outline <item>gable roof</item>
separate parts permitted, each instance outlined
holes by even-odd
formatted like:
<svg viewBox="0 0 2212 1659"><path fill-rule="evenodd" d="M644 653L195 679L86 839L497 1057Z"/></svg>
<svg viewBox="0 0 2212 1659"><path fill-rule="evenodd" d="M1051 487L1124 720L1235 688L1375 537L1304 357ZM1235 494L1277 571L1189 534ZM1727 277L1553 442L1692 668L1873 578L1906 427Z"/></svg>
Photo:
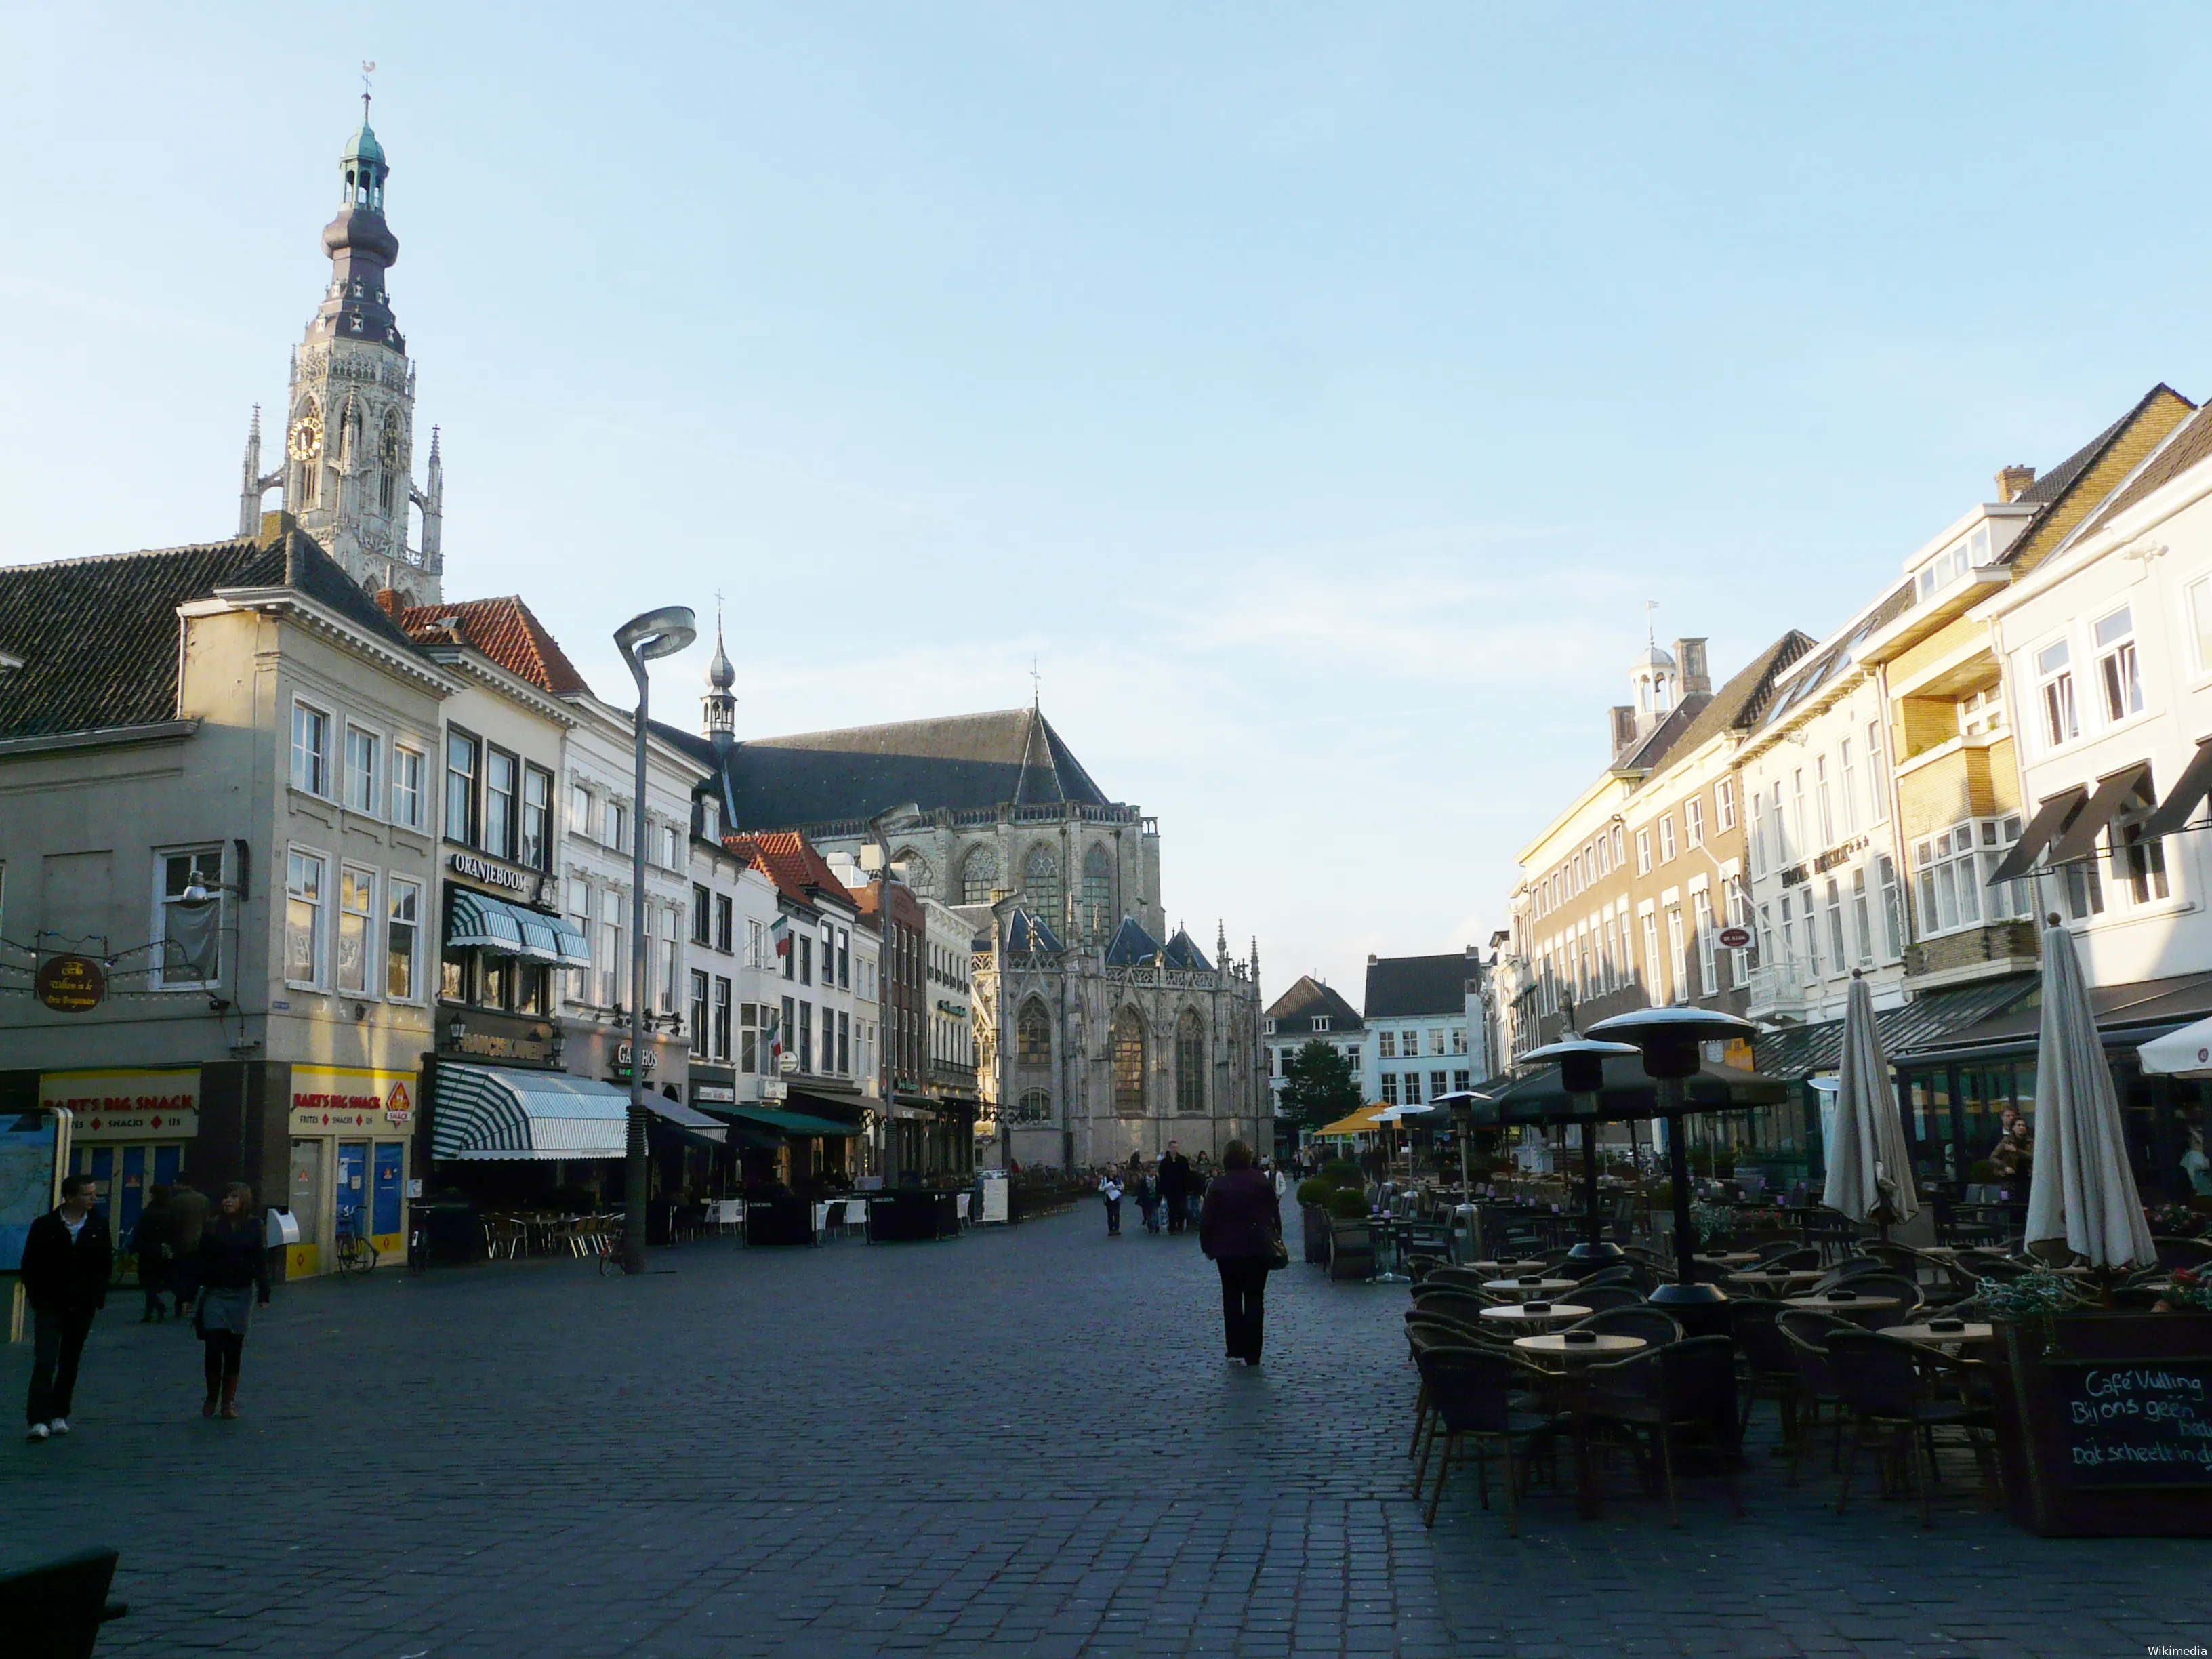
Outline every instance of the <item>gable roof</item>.
<svg viewBox="0 0 2212 1659"><path fill-rule="evenodd" d="M1212 965L1185 930L1179 927L1165 946L1162 955L1164 965L1175 969L1201 972L1211 971Z"/></svg>
<svg viewBox="0 0 2212 1659"><path fill-rule="evenodd" d="M416 654L415 646L309 536L293 529L265 544L252 538L0 569L0 650L22 659L22 667L0 672L0 735L25 737L99 730L168 720L178 716L179 606L234 589L290 588L395 649ZM88 622L96 629L97 653L88 656Z"/></svg>
<svg viewBox="0 0 2212 1659"><path fill-rule="evenodd" d="M1123 966L1152 965L1161 958L1164 948L1133 917L1124 916L1107 948L1104 959L1108 966Z"/></svg>
<svg viewBox="0 0 2212 1659"><path fill-rule="evenodd" d="M818 851L803 835L791 831L726 835L722 843L727 850L770 878L782 896L799 904L811 906L820 895L827 893L851 905L854 899Z"/></svg>
<svg viewBox="0 0 2212 1659"><path fill-rule="evenodd" d="M1267 1009L1265 1017L1274 1021L1279 1035L1310 1030L1315 1016L1328 1018L1332 1031L1357 1031L1362 1025L1361 1017L1341 994L1307 975L1303 975Z"/></svg>
<svg viewBox="0 0 2212 1659"><path fill-rule="evenodd" d="M399 614L400 624L416 639L428 641L445 636L439 624L453 618L467 645L502 668L555 696L589 693L591 689L559 646L519 596L510 596L407 608Z"/></svg>
<svg viewBox="0 0 2212 1659"><path fill-rule="evenodd" d="M1006 950L1010 952L1060 953L1066 949L1049 927L1034 913L1025 908L1017 907L1008 918Z"/></svg>
<svg viewBox="0 0 2212 1659"><path fill-rule="evenodd" d="M731 805L743 825L792 827L870 817L909 801L924 810L988 810L1003 805L1112 805L1038 709L1024 708L744 740L730 747L724 760Z"/></svg>
<svg viewBox="0 0 2212 1659"><path fill-rule="evenodd" d="M2173 429L2135 473L2099 506L2075 535L2087 538L2112 519L2208 458L2212 458L2212 410L2200 407Z"/></svg>
<svg viewBox="0 0 2212 1659"><path fill-rule="evenodd" d="M2038 503L2038 510L1994 562L2015 568L2021 574L2032 569L2196 407L2163 382L2154 386L2124 415L2023 492L2020 501Z"/></svg>
<svg viewBox="0 0 2212 1659"><path fill-rule="evenodd" d="M1364 1018L1371 1023L1377 1018L1464 1013L1466 1006L1466 982L1470 958L1464 952L1370 960L1367 967L1364 995Z"/></svg>

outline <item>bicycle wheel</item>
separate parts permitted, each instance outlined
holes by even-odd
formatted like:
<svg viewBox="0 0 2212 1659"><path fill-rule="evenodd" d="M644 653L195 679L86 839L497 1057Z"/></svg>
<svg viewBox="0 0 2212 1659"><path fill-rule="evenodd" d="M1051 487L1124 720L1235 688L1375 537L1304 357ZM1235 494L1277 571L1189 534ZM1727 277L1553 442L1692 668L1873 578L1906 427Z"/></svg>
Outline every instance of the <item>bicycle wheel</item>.
<svg viewBox="0 0 2212 1659"><path fill-rule="evenodd" d="M598 1271L602 1277L621 1275L624 1270L620 1247L618 1242L602 1250L599 1256Z"/></svg>

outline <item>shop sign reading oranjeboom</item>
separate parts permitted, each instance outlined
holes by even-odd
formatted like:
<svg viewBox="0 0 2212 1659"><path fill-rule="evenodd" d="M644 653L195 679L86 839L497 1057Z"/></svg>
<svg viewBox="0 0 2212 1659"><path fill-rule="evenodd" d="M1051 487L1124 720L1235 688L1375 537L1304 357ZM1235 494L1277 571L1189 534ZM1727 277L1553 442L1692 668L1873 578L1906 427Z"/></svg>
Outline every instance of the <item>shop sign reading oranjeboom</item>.
<svg viewBox="0 0 2212 1659"><path fill-rule="evenodd" d="M411 1121L416 1081L413 1074L362 1069L296 1066L292 1068L292 1128L295 1133L319 1134L343 1130L405 1126Z"/></svg>
<svg viewBox="0 0 2212 1659"><path fill-rule="evenodd" d="M150 1140L191 1139L198 1135L200 1077L198 1066L174 1070L136 1069L43 1074L40 1085L40 1104L48 1109L65 1107L72 1115L72 1140Z"/></svg>

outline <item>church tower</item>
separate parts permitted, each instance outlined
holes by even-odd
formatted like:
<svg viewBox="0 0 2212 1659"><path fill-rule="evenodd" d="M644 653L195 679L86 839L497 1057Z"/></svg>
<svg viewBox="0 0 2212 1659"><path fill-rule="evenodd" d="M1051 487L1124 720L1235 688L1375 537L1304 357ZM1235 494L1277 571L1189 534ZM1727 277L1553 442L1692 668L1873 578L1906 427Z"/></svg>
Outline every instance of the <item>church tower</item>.
<svg viewBox="0 0 2212 1659"><path fill-rule="evenodd" d="M394 588L410 607L437 603L441 586L442 464L434 429L423 489L412 482L416 376L386 292L385 274L398 258L398 245L384 216L388 161L368 123L368 97L363 94L363 119L341 155L342 205L321 237L332 264L332 279L294 356L278 467L261 473L258 410L248 441L242 486L240 534L257 532L264 491L281 487L283 506L353 578L370 591ZM408 545L410 505L422 512L417 544Z"/></svg>

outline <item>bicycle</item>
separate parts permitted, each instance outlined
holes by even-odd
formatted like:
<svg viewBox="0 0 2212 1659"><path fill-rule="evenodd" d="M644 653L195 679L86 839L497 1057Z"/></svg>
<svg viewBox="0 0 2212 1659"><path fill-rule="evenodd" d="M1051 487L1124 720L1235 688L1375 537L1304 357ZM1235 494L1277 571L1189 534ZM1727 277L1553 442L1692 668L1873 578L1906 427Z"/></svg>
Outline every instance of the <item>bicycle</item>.
<svg viewBox="0 0 2212 1659"><path fill-rule="evenodd" d="M596 1235L599 1249L598 1271L601 1277L619 1276L624 1273L623 1251L624 1227L620 1222Z"/></svg>
<svg viewBox="0 0 2212 1659"><path fill-rule="evenodd" d="M430 1242L426 1221L418 1216L410 1218L407 1249L407 1265L410 1273L419 1274L427 1272L432 1265Z"/></svg>
<svg viewBox="0 0 2212 1659"><path fill-rule="evenodd" d="M374 1270L379 1260L379 1253L374 1244L359 1231L359 1213L356 1210L342 1212L337 1221L336 1264L341 1275L365 1274Z"/></svg>

